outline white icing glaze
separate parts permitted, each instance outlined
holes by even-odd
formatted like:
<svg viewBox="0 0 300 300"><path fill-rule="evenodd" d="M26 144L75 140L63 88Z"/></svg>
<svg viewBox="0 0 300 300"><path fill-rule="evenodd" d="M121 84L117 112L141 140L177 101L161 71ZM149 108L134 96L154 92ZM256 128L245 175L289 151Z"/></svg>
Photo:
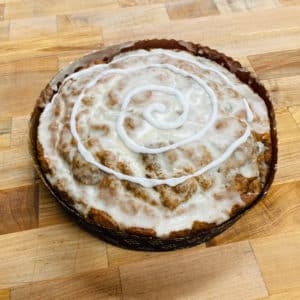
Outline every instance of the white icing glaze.
<svg viewBox="0 0 300 300"><path fill-rule="evenodd" d="M245 106L247 118L247 120L250 124L253 120L253 114L250 108L246 99L243 99L244 104Z"/></svg>
<svg viewBox="0 0 300 300"><path fill-rule="evenodd" d="M111 74L122 74L152 67L169 69L174 72L193 79L203 88L209 96L211 100L213 108L213 112L207 125L196 134L178 142L168 146L153 149L140 146L130 139L123 126L124 120L127 115L126 109L132 97L137 94L144 91L158 91L175 94L183 109L183 112L175 122L155 122L151 114L154 110L164 112L167 108L161 104L153 104L147 107L143 114L144 118L153 126L160 129L168 129L180 127L186 120L189 109L188 103L183 95L176 89L164 86L148 85L136 88L128 93L122 103L121 111L117 120L117 131L120 137L129 149L138 153L143 153L156 154L172 150L192 142L200 140L207 131L214 123L217 117L217 99L212 89L202 80L198 77L190 73L168 64L150 64L150 65L126 69L127 70L117 69L107 70L103 72L87 85L86 89L94 85L100 79ZM246 141L250 133L248 123L244 134L227 148L225 152L217 159L192 174L175 178L161 179L152 179L126 175L109 168L95 160L93 156L85 147L81 141L76 129L76 123L75 119L80 105L80 102L84 95L84 89L79 96L73 108L70 122L72 135L77 142L79 151L86 161L96 166L103 171L112 174L120 179L137 183L145 187L152 187L157 185L166 184L170 186L175 186L193 177L198 176L224 162L232 153L237 148ZM177 59L186 61L201 68L215 72L231 86L235 86L219 71L196 62L190 59L184 59L177 55L167 53L166 55ZM247 121L252 123L253 115L246 99L243 99L247 115ZM87 69L74 75L77 79L82 74L86 75ZM124 60L124 58L120 58L112 61L109 65ZM146 55L130 55L128 57L142 57ZM88 69L90 71L98 67L97 65Z"/></svg>
<svg viewBox="0 0 300 300"><path fill-rule="evenodd" d="M162 120L158 120L153 117L153 113L156 112L164 113L167 111L167 107L163 104L159 103L154 103L145 108L143 115L145 120L150 124L155 127L161 129L175 129L183 125L186 120L189 111L189 107L186 102L182 93L179 91L171 87L162 86L154 85L147 85L143 87L139 87L135 89L129 93L124 101L122 106L122 110L125 110L131 98L135 95L141 92L148 91L159 91L175 95L180 103L183 111L181 115L174 121L166 122ZM120 135L120 129L123 128L123 122L125 113L121 111L120 116L118 121L119 125L117 129ZM133 151L138 152L143 152L135 149L132 149ZM123 140L126 144L126 138L122 137ZM157 151L152 153L159 153L157 149ZM144 153L149 153L148 151Z"/></svg>
<svg viewBox="0 0 300 300"><path fill-rule="evenodd" d="M66 191L74 200L79 211L85 215L91 207L107 212L120 226L129 227L153 228L159 237L166 235L173 231L191 228L194 221L220 224L228 219L233 205L244 205L238 192L225 195L223 199L214 200L214 194L223 192L227 177L242 174L252 177L257 171L251 161L225 175L219 172L218 168L232 162L233 154L247 142L250 132L259 128L260 133L269 131L267 111L263 101L248 88L222 67L204 58L197 58L184 52L176 53L172 51L155 49L150 51L136 51L119 55L108 65L98 65L83 70L68 77L62 84L58 93L45 108L41 116L38 134L39 140L43 147L45 157L50 159L55 175L46 174L50 183L57 184L59 180L65 180ZM204 192L199 188L189 200L180 204L178 208L173 211L164 207L155 189L146 188L148 195L157 202L157 206L151 206L121 187L118 196L105 195L105 190L96 185L87 185L79 183L72 174L72 170L51 142L52 135L49 131L49 125L56 119L60 125L59 133L64 122L63 115L57 118L54 113L54 102L64 101L60 94L66 93L72 85L84 86L85 94L89 88L94 88L95 106L89 112L90 119L79 115L82 111L83 104L78 100L81 96L68 96L66 104L72 104L72 118L74 122L72 133L79 143L77 143L78 150L85 155L87 161L95 163L93 154L85 149L86 133L77 133L76 124L86 123L85 130L89 133L89 124L98 120L109 125L112 132L108 137L100 137L107 150L119 154L122 161L127 159L137 179L137 183L150 187L159 184L165 183L173 186L197 175L210 176L214 179L214 184L209 190ZM166 173L171 175L166 179L147 178L145 183L145 172L140 161L140 155L126 145L118 132L116 124L122 113L128 114L132 110L143 118L137 131L129 135L125 130L128 139L145 148L160 151L164 147L156 148L148 146L153 142L181 141L197 134L214 118L202 139L190 141L186 144L174 150L178 154L178 158L170 164L165 158L168 150L154 154ZM177 171L182 171L185 166L190 166L193 161L183 155L180 149L190 147L197 150L198 144L206 146L213 160L193 174L174 178ZM129 90L120 90L117 95L123 100L120 106L107 108L105 95L119 85L123 76L128 84ZM133 99L149 91L149 86L151 91L158 92L158 101L150 102L137 111L137 100ZM183 77L183 73L175 75L174 71L161 65L168 65L198 77L197 69L210 71L199 79L206 85L202 86L190 76ZM121 179L132 181L131 177L101 165L100 169ZM109 71L117 76L116 80L112 80L107 83L97 83L101 74ZM195 72L181 69L179 61L190 62L195 66ZM226 121L229 117L230 123L225 129L215 130L214 125L219 120ZM163 85L155 79L156 72L168 74ZM121 205L127 206L130 202L138 207L137 213L122 209ZM246 111L246 120L241 120L231 116L240 111ZM236 90L240 96L236 99L231 97L226 87ZM128 69L139 69L144 72L140 77L136 70L129 73ZM241 160L245 160L246 151L241 151ZM218 100L216 110L213 104L215 96ZM157 115L157 111L163 112L163 104L168 110ZM258 143L259 151L264 151L263 146ZM218 94L217 88L222 89L222 95ZM218 87L207 85L210 81ZM160 66L150 68L151 64ZM175 107L180 113L175 114ZM118 66L123 62L126 66ZM164 130L165 125L171 127ZM79 201L85 201L85 205Z"/></svg>

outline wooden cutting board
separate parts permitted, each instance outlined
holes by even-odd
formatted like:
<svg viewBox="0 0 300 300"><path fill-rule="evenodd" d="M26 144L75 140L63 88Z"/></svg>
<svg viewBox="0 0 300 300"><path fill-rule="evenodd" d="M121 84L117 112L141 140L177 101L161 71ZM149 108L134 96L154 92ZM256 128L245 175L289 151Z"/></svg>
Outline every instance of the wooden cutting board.
<svg viewBox="0 0 300 300"><path fill-rule="evenodd" d="M128 0L25 0L0 0L0 299L178 299L300 299L300 0L295 0ZM120 249L105 243L79 228L53 199L35 175L27 149L28 135L28 118L39 92L54 74L68 62L95 48L134 39L142 39L155 37L182 39L206 44L240 60L242 64L253 71L271 92L276 110L279 144L279 160L276 178L268 196L231 228L205 245L169 253L146 253Z"/></svg>

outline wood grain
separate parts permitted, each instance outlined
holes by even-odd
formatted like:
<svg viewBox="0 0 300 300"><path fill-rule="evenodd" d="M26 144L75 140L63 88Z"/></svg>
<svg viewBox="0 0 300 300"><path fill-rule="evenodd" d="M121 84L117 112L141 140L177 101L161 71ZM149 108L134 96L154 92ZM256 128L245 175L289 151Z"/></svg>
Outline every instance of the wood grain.
<svg viewBox="0 0 300 300"><path fill-rule="evenodd" d="M266 296L267 292L254 256L248 241L235 244L197 251L183 251L182 253L150 259L134 264L120 266L120 274L124 299L134 299L138 298L149 299L186 299L217 298L220 292L215 287L214 282L218 282L218 289L222 290L222 299L251 299ZM239 265L243 266L247 272L240 272Z"/></svg>
<svg viewBox="0 0 300 300"><path fill-rule="evenodd" d="M181 1L174 1L166 3L166 7L168 15L171 20L184 19L194 18L202 16L213 15L219 14L219 12L213 0L188 0L183 2Z"/></svg>
<svg viewBox="0 0 300 300"><path fill-rule="evenodd" d="M22 116L30 114L33 106L42 88L46 85L49 80L58 70L58 65L56 57L46 57L40 58L32 58L24 60L16 60L8 65L7 61L0 65L2 70L0 73L0 97L7 100L2 102L1 103L1 113L5 116ZM16 90L15 86L19 87Z"/></svg>
<svg viewBox="0 0 300 300"><path fill-rule="evenodd" d="M300 1L298 0L280 0L280 3L282 3L282 5L299 5L300 3Z"/></svg>
<svg viewBox="0 0 300 300"><path fill-rule="evenodd" d="M65 223L72 223L72 220L70 216L56 200L54 197L44 185L43 183L39 183L39 227L43 227Z"/></svg>
<svg viewBox="0 0 300 300"><path fill-rule="evenodd" d="M118 266L134 262L136 262L144 260L151 258L165 256L163 255L168 255L168 252L149 252L137 251L122 249L112 245L107 245L107 254L109 266ZM206 247L205 243L194 247L195 248L192 249L196 251ZM180 253L185 251L187 250L179 250L176 252Z"/></svg>
<svg viewBox="0 0 300 300"><path fill-rule="evenodd" d="M279 142L278 147L279 153L278 166L278 170L275 178L275 182L279 183L291 181L295 181L300 179L300 131L294 119L286 108L281 110L277 110L276 119L277 117L277 127Z"/></svg>
<svg viewBox="0 0 300 300"><path fill-rule="evenodd" d="M22 18L28 18L33 17L34 14L33 9L33 1L31 0L26 0L22 1L18 0L16 1L8 1L5 5L4 15L4 19L7 20Z"/></svg>
<svg viewBox="0 0 300 300"><path fill-rule="evenodd" d="M1 64L1 68L0 73L2 75L11 75L17 77L20 75L26 74L28 76L29 74L36 73L53 72L53 73L58 71L57 64L57 58L55 57L48 56L45 56L41 57L31 57L25 60L21 59L13 60L15 61L7 62L7 61Z"/></svg>
<svg viewBox="0 0 300 300"><path fill-rule="evenodd" d="M62 55L58 55L58 59L59 69L63 69L62 68L85 54L86 54L86 51L82 51L82 53L70 54Z"/></svg>
<svg viewBox="0 0 300 300"><path fill-rule="evenodd" d="M25 299L30 299L34 300L45 299L108 299L120 299L121 291L118 269L107 269L94 271L77 275L73 275L65 278L39 282L18 287L12 289L10 300Z"/></svg>
<svg viewBox="0 0 300 300"><path fill-rule="evenodd" d="M10 147L12 148L21 147L27 144L28 143L29 123L29 117L30 116L27 115L23 116L17 116L12 119L12 127L11 132Z"/></svg>
<svg viewBox="0 0 300 300"><path fill-rule="evenodd" d="M300 261L298 261L300 245L300 232L296 232L294 233L289 233L282 235L256 239L251 242L255 255L260 267L266 285L271 294L283 292L287 289L292 288L300 287Z"/></svg>
<svg viewBox="0 0 300 300"><path fill-rule="evenodd" d="M71 2L67 1L53 0L38 0L40 1L32 0L8 0L6 4L5 3L4 18L6 20L10 20L28 18L46 16L51 15L55 15L61 13L70 13L82 10L94 9L100 6L104 8L107 7L113 8L118 7L117 0L101 0L100 4L93 0L81 1L83 0L75 0Z"/></svg>
<svg viewBox="0 0 300 300"><path fill-rule="evenodd" d="M7 40L9 37L9 33L10 23L6 21L2 21L0 24L0 41L5 40ZM0 7L1 9L1 5Z"/></svg>
<svg viewBox="0 0 300 300"><path fill-rule="evenodd" d="M4 17L4 13L5 5L4 3L0 3L0 21L3 21Z"/></svg>
<svg viewBox="0 0 300 300"><path fill-rule="evenodd" d="M3 117L1 118L0 119L0 151L8 149L10 147L10 143L12 122L12 118L10 117Z"/></svg>
<svg viewBox="0 0 300 300"><path fill-rule="evenodd" d="M300 208L299 204L300 182L300 0L73 0L0 0L0 279L0 300L15 299L189 299L300 299L300 263L299 256ZM187 40L208 45L235 58L260 78L270 93L275 107L279 142L279 154L278 169L274 183L267 196L227 231L205 244L192 248L169 253L154 253L125 250L105 243L81 229L60 206L36 177L28 151L28 121L35 101L41 90L57 71L73 60L96 48L126 41L148 38L171 38Z"/></svg>
<svg viewBox="0 0 300 300"><path fill-rule="evenodd" d="M0 300L9 300L10 298L10 289L1 289L0 292Z"/></svg>
<svg viewBox="0 0 300 300"><path fill-rule="evenodd" d="M209 44L213 47L218 47L219 50L233 56L244 56L273 51L279 51L300 48L300 43L299 38L300 34L298 14L299 16L299 6L294 7L282 7L275 10L269 10L259 11L255 13L255 22L253 22L253 16L247 12L238 14L233 18L231 14L216 16L211 16L192 19L187 22L184 20L178 20L171 22L163 22L158 25L151 24L143 26L136 25L132 26L125 26L121 28L115 28L103 26L102 31L105 44L112 44L130 40L133 32L135 39L155 38L162 37L191 40L205 44ZM262 33L261 28L268 28Z"/></svg>
<svg viewBox="0 0 300 300"><path fill-rule="evenodd" d="M144 260L150 258L166 255L166 253L154 252L132 251L134 250L121 249L113 245L107 245L107 252L108 262L109 266L119 266L121 265L130 263Z"/></svg>
<svg viewBox="0 0 300 300"><path fill-rule="evenodd" d="M102 45L101 32L100 28L92 31L88 29L83 30L52 35L18 40L18 43L11 41L4 41L0 46L0 63L2 62L13 61L19 59L29 59L27 58L50 56L66 53L76 53L76 51L85 51L87 52Z"/></svg>
<svg viewBox="0 0 300 300"><path fill-rule="evenodd" d="M245 11L250 11L266 9L275 8L280 6L280 4L279 0L241 0L228 0L230 1L224 0L215 0L216 4L218 8L221 13L236 12L234 13Z"/></svg>
<svg viewBox="0 0 300 300"><path fill-rule="evenodd" d="M165 0L118 0L118 5L119 3L120 7L126 7L126 8L134 6L143 6L156 3L163 3L167 1Z"/></svg>
<svg viewBox="0 0 300 300"><path fill-rule="evenodd" d="M38 189L37 185L32 185L28 186L20 187L8 190L0 190L0 217L1 221L0 226L0 234L8 233L12 232L25 230L35 228L38 226Z"/></svg>
<svg viewBox="0 0 300 300"><path fill-rule="evenodd" d="M90 235L74 224L63 224L59 225L7 234L0 236L0 255L1 259L0 280L0 289L8 287L17 286L27 283L55 278L98 269L107 267L106 249L105 244L98 239Z"/></svg>
<svg viewBox="0 0 300 300"><path fill-rule="evenodd" d="M300 100L299 96L300 92L300 76L294 76L264 80L261 80L266 87L270 93L273 99L273 103L274 103L276 108L281 108L293 106L300 105Z"/></svg>
<svg viewBox="0 0 300 300"><path fill-rule="evenodd" d="M263 300L283 300L281 299L288 300L296 300L300 298L300 288L296 288L292 289L288 289L287 291L281 293L275 294L272 295L262 299Z"/></svg>
<svg viewBox="0 0 300 300"><path fill-rule="evenodd" d="M289 110L298 126L300 129L300 106L293 106L289 108Z"/></svg>
<svg viewBox="0 0 300 300"><path fill-rule="evenodd" d="M21 19L15 20L10 22L10 39L14 39L29 38L37 37L49 34L56 33L57 30L56 25L56 17L54 16L50 16L46 17L43 17L31 19L29 18L25 19Z"/></svg>
<svg viewBox="0 0 300 300"><path fill-rule="evenodd" d="M0 152L0 190L12 188L32 184L34 176L33 172L33 168L30 156L27 147L27 143L22 147L5 150Z"/></svg>
<svg viewBox="0 0 300 300"><path fill-rule="evenodd" d="M300 49L295 49L297 50L293 50L277 52L267 53L248 57L250 62L257 74L260 79L266 79L295 76L296 75L300 75Z"/></svg>
<svg viewBox="0 0 300 300"><path fill-rule="evenodd" d="M169 19L164 5L153 5L152 6L140 7L131 7L125 10L121 9L107 9L101 8L101 10L95 10L92 12L77 13L66 15L57 15L57 24L59 32L74 31L74 30L87 27L88 28L98 27L101 28L101 26L128 26L136 24L148 24L160 22Z"/></svg>

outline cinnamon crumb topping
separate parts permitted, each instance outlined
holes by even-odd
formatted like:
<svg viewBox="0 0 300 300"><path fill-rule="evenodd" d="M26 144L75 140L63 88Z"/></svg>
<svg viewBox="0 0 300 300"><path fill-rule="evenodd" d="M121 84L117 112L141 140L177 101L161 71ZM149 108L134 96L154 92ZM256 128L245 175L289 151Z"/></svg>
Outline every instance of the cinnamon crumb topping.
<svg viewBox="0 0 300 300"><path fill-rule="evenodd" d="M101 189L109 189L111 195L114 197L118 196L120 188L119 180L112 175L104 175L99 185Z"/></svg>
<svg viewBox="0 0 300 300"><path fill-rule="evenodd" d="M108 103L110 106L114 106L118 104L119 102L117 98L117 97L114 92L110 92L108 95Z"/></svg>
<svg viewBox="0 0 300 300"><path fill-rule="evenodd" d="M91 127L92 129L101 131L104 136L107 136L110 132L110 127L108 125L104 124L92 124Z"/></svg>
<svg viewBox="0 0 300 300"><path fill-rule="evenodd" d="M99 145L99 140L97 138L93 137L91 138L89 138L86 142L86 146L87 148L91 148L95 146Z"/></svg>
<svg viewBox="0 0 300 300"><path fill-rule="evenodd" d="M220 119L222 120L217 120L215 124L215 128L218 129L223 129L227 127L228 125L228 121L224 119Z"/></svg>
<svg viewBox="0 0 300 300"><path fill-rule="evenodd" d="M126 129L129 130L134 130L136 127L135 123L133 118L129 117L126 117L124 123Z"/></svg>
<svg viewBox="0 0 300 300"><path fill-rule="evenodd" d="M95 100L95 98L90 96L87 96L83 97L81 101L84 105L88 106L92 106L94 104Z"/></svg>
<svg viewBox="0 0 300 300"><path fill-rule="evenodd" d="M176 155L176 150L171 150L166 153L168 154L166 154L170 162L172 162L172 163L176 161L178 157L177 153Z"/></svg>
<svg viewBox="0 0 300 300"><path fill-rule="evenodd" d="M209 178L204 175L201 175L194 178L198 181L198 184L199 182L201 188L205 191L209 190L214 184L214 180L211 178Z"/></svg>
<svg viewBox="0 0 300 300"><path fill-rule="evenodd" d="M117 163L117 167L120 171L121 173L132 176L133 175L134 175L132 170L130 168L128 164L124 162L120 161L118 162Z"/></svg>
<svg viewBox="0 0 300 300"><path fill-rule="evenodd" d="M156 201L153 198L152 200L149 194L148 195L147 189L144 188L138 184L127 181L122 181L122 182L124 186L128 191L132 192L135 197L143 200L151 205L157 205Z"/></svg>
<svg viewBox="0 0 300 300"><path fill-rule="evenodd" d="M104 173L95 166L85 161L84 159L79 152L77 152L74 157L72 163L72 168L73 174L76 179L82 183L90 185L93 185L99 183Z"/></svg>
<svg viewBox="0 0 300 300"><path fill-rule="evenodd" d="M116 156L111 152L110 151L102 150L96 152L96 156L102 164L110 168L114 168L115 164L117 160Z"/></svg>

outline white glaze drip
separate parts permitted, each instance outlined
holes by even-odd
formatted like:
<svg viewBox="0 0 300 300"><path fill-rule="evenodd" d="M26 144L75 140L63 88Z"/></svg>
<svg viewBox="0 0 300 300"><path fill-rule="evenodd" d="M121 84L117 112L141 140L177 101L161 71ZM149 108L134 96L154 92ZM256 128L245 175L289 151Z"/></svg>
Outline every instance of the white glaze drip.
<svg viewBox="0 0 300 300"><path fill-rule="evenodd" d="M117 131L119 136L129 149L138 153L147 153L156 154L168 151L200 139L214 123L217 117L217 99L212 89L200 78L186 71L169 64L151 64L142 67L126 69L114 69L106 70L99 75L87 85L86 89L94 85L97 81L105 76L112 74L125 74L147 68L165 68L182 75L193 79L203 88L210 98L212 105L212 113L208 122L205 127L196 134L179 142L166 146L158 148L149 148L138 145L128 136L123 126L124 120L127 115L126 109L132 97L138 93L145 91L159 91L174 94L181 105L183 109L183 113L173 122L158 122L152 117L152 112L156 110L163 112L165 108L162 104L155 103L147 107L144 111L143 115L145 120L155 127L161 129L179 128L186 119L189 109L187 101L181 93L176 89L164 86L148 85L137 88L128 93L123 101L120 114L117 120ZM75 119L82 99L85 92L85 88L81 93L72 110L70 125L71 125L71 132L77 143L78 149L85 160L107 173L112 174L121 180L125 180L140 184L145 187L152 187L157 185L166 184L170 186L175 186L193 177L198 176L224 162L232 153L237 148L246 141L251 132L248 123L253 120L253 115L245 98L243 100L247 115L246 129L242 136L229 146L222 155L194 173L184 176L174 178L162 179L145 178L126 175L109 168L96 161L91 153L85 147L82 143L76 129ZM234 86L227 77L220 72L197 62L168 53L163 54L179 60L185 61L195 65L203 69L213 71L225 80L230 86L234 88ZM144 57L152 54L151 52L146 54L141 54L131 55L113 60L109 65L113 64L132 57ZM100 67L97 65L74 74L70 77L78 77L89 70Z"/></svg>
<svg viewBox="0 0 300 300"><path fill-rule="evenodd" d="M252 122L254 117L252 112L246 99L243 99L244 105L245 105L246 113L246 117L248 122L250 123Z"/></svg>

